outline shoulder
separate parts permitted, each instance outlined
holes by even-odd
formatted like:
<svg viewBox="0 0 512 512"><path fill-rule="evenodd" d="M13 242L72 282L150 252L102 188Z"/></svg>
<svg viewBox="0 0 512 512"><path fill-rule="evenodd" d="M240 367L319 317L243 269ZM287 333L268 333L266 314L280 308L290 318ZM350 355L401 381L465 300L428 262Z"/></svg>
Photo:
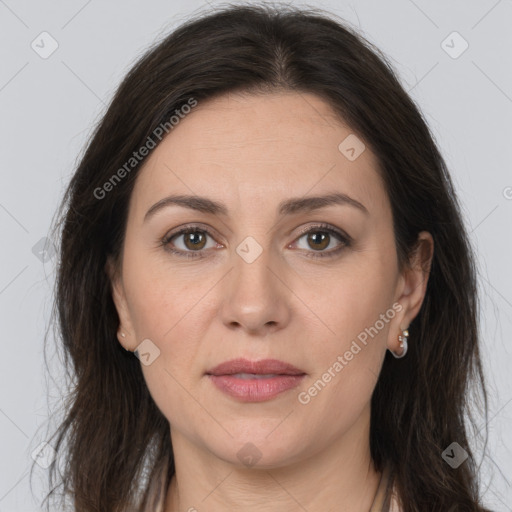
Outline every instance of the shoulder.
<svg viewBox="0 0 512 512"><path fill-rule="evenodd" d="M149 487L146 501L142 512L163 512L167 488L166 489L167 475L167 468L165 463L157 475L159 476L152 481Z"/></svg>

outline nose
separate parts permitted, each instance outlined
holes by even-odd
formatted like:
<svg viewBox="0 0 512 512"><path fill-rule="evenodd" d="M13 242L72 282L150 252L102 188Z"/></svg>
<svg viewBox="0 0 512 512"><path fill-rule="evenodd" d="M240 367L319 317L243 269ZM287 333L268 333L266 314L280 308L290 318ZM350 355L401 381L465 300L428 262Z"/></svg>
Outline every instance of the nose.
<svg viewBox="0 0 512 512"><path fill-rule="evenodd" d="M290 303L293 293L286 284L284 278L284 269L278 258L272 255L270 249L265 248L255 260L245 259L236 252L232 255L233 267L224 281L224 298L221 309L222 322L230 329L237 329L253 335L265 336L270 333L283 329L289 323L291 314Z"/></svg>

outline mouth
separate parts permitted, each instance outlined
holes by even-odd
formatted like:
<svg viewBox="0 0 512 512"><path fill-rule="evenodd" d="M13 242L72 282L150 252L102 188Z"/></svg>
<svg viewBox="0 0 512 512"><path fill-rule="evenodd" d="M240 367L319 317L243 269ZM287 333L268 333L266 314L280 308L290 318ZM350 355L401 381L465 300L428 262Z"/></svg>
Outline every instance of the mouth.
<svg viewBox="0 0 512 512"><path fill-rule="evenodd" d="M285 392L298 386L306 375L306 373L292 365L281 361L268 359L254 362L244 359L234 359L223 363L210 370L206 374L214 385L223 393L242 402L260 402L270 400Z"/></svg>

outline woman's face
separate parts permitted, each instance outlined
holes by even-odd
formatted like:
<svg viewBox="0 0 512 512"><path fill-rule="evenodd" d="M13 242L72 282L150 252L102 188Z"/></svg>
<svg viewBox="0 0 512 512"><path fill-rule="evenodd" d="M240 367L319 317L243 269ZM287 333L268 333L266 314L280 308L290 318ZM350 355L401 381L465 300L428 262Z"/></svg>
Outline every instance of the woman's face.
<svg viewBox="0 0 512 512"><path fill-rule="evenodd" d="M139 348L144 378L157 405L170 422L173 443L179 438L196 449L232 463L272 467L304 460L338 443L354 443L368 435L370 400L387 348L400 352L397 337L418 312L426 285L416 274L399 273L390 204L377 169L377 159L319 97L310 94L284 93L258 96L229 95L197 105L149 155L136 181L130 205L119 280L114 281L114 297L126 337L119 339L127 349ZM282 376L287 371L277 367L260 368L261 373L281 376L259 378L213 377L208 373L221 363L241 358L251 361L278 360L297 368L301 376ZM179 204L164 200L172 195L189 198ZM186 227L190 234L176 234Z"/></svg>

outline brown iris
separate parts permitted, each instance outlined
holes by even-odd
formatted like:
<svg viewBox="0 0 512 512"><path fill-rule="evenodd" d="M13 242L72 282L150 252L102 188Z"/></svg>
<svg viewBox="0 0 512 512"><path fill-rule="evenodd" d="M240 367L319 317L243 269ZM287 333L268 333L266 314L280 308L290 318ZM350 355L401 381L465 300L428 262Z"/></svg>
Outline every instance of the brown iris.
<svg viewBox="0 0 512 512"><path fill-rule="evenodd" d="M308 242L313 249L319 249L317 250L325 249L328 245L330 240L330 236L328 233L319 231L309 233L307 238ZM321 245L315 245L319 243Z"/></svg>
<svg viewBox="0 0 512 512"><path fill-rule="evenodd" d="M195 250L202 249L206 242L206 236L203 232L197 231L191 231L183 234L185 241L185 245L188 249Z"/></svg>

